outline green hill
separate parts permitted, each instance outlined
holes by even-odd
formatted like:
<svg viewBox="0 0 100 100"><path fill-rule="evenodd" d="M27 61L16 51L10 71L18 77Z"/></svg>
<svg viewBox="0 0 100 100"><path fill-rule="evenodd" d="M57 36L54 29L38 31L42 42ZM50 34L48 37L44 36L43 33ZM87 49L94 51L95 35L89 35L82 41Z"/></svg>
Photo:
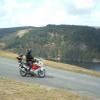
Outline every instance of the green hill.
<svg viewBox="0 0 100 100"><path fill-rule="evenodd" d="M6 49L12 51L21 53L25 53L25 52L27 48L31 48L34 56L42 57L47 59L58 60L62 62L83 62L91 62L95 59L100 59L100 29L98 28L91 27L87 26L83 26L67 25L46 25L48 26L40 27L24 27L12 28L8 28L0 29L0 37L1 49Z"/></svg>

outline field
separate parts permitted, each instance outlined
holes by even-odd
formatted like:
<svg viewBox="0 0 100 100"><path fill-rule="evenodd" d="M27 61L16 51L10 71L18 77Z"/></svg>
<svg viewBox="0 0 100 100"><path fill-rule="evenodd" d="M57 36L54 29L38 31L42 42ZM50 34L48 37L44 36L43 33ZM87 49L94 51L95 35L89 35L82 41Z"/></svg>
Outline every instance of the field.
<svg viewBox="0 0 100 100"><path fill-rule="evenodd" d="M80 96L77 94L73 92L61 90L52 88L45 86L41 86L37 84L32 84L24 83L12 80L7 79L5 78L1 78L0 76L0 100L92 100L92 98L90 97Z"/></svg>

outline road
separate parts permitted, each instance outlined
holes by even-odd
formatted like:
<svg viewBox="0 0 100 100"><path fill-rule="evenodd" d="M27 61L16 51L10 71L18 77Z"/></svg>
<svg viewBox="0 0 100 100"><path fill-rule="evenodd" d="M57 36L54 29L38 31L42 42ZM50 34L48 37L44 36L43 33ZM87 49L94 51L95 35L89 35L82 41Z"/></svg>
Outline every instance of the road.
<svg viewBox="0 0 100 100"><path fill-rule="evenodd" d="M100 99L100 78L98 78L96 77L83 74L71 72L69 71L65 71L52 68L48 67L46 67L46 76L45 78L41 78L27 77L21 77L19 73L18 66L17 68L18 64L16 60L6 59L8 58L1 58L0 56L0 76L7 77L11 79L12 79L25 82L32 83L36 83L49 86L49 87L60 88L66 90L74 91L81 94L82 95L87 95L96 97Z"/></svg>

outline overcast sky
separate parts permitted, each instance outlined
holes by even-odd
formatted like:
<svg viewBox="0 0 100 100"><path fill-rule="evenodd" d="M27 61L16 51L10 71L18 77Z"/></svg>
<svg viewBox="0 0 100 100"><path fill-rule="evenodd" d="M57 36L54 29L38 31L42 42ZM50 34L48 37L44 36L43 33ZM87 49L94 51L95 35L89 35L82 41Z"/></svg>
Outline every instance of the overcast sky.
<svg viewBox="0 0 100 100"><path fill-rule="evenodd" d="M66 24L83 25L96 26L100 26L100 0L0 0L0 27L8 27L25 26L43 26L49 24Z"/></svg>

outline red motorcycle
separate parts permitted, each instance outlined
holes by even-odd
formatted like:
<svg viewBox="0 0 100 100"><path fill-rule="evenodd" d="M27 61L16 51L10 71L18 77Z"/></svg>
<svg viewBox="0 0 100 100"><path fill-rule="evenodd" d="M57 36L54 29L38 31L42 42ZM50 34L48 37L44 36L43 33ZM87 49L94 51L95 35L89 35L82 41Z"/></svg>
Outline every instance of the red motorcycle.
<svg viewBox="0 0 100 100"><path fill-rule="evenodd" d="M25 62L24 64L23 57L17 57L19 65L19 71L21 76L24 77L28 75L29 74L33 76L33 75L37 76L41 78L44 78L45 76L45 70L44 66L42 62L36 59L36 62L32 64L32 66L30 70L29 71L29 67Z"/></svg>

